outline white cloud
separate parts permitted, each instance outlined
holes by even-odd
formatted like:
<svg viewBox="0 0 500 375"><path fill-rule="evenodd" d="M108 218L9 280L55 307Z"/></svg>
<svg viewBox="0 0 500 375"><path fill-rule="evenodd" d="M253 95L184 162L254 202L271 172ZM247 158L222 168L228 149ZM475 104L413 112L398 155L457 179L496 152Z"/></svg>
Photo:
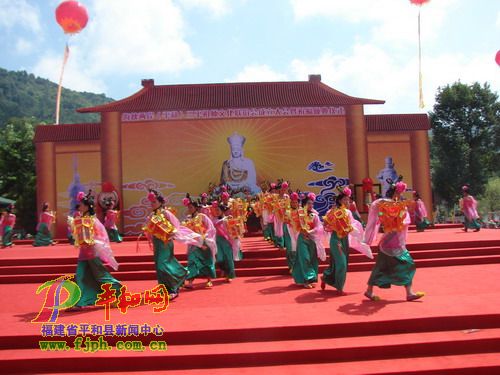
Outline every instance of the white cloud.
<svg viewBox="0 0 500 375"><path fill-rule="evenodd" d="M302 21L316 17L326 17L336 21L353 23L359 25L367 25L372 29L369 33L372 41L383 42L401 43L416 40L418 7L411 4L407 1L399 0L387 0L381 1L367 0L345 1L317 0L290 0L296 21ZM432 6L424 5L421 10L422 38L432 40L438 33L451 7L455 4L457 0L442 0L432 2ZM336 24L332 24L333 29Z"/></svg>
<svg viewBox="0 0 500 375"><path fill-rule="evenodd" d="M9 0L0 0L0 28L5 28L10 29L16 26L19 26L32 32L38 32L41 30L39 9L31 5L25 0L19 0L15 1Z"/></svg>
<svg viewBox="0 0 500 375"><path fill-rule="evenodd" d="M180 4L187 9L199 8L204 10L208 10L214 17L220 17L225 15L229 13L231 9L230 8L230 2L227 0L180 0Z"/></svg>
<svg viewBox="0 0 500 375"><path fill-rule="evenodd" d="M101 79L95 77L83 61L82 56L82 51L77 47L71 47L69 56L65 70L62 85L64 87L79 91L85 91L97 93L104 93L106 90L106 86ZM32 70L35 75L44 77L56 83L59 82L63 58L63 50L61 50L61 54L57 55L52 53L46 55L38 61Z"/></svg>
<svg viewBox="0 0 500 375"><path fill-rule="evenodd" d="M302 79L311 73L320 73L325 83L349 95L386 100L386 104L379 106L365 106L366 113L391 113L422 112L418 107L418 63L416 57L402 63L386 51L374 45L366 44L356 44L348 55L334 55L329 51L325 51L318 59L307 61L297 59L291 62L291 69L294 79ZM473 56L457 54L443 54L432 57L428 57L423 60L423 83L425 107L424 111L431 110L434 104L436 91L439 87L459 80L464 83L471 83L477 81L481 83L490 82L492 90L500 91L500 82L494 80L498 69L490 55L477 55Z"/></svg>
<svg viewBox="0 0 500 375"><path fill-rule="evenodd" d="M184 39L184 22L180 9L169 0L148 0L146 7L143 1L135 0L110 0L104 1L94 0L92 8L93 17L89 23L89 28L85 34L91 67L91 71L98 74L103 73L123 74L134 73L171 73L194 67L199 64L198 59L194 57L189 44Z"/></svg>
<svg viewBox="0 0 500 375"><path fill-rule="evenodd" d="M385 100L385 105L365 105L365 113L403 113L426 112L432 109L438 87L460 80L462 83L490 82L492 90L500 91L500 81L494 79L498 74L498 68L489 54L481 55L443 54L423 59L423 79L424 99L426 106L422 111L418 106L418 62L416 56L402 61L395 55L373 44L357 43L346 54L335 54L327 49L315 59L295 59L290 62L284 72L277 72L267 65L252 65L244 67L236 77L235 81L257 81L306 80L309 74L321 74L324 83L348 95Z"/></svg>
<svg viewBox="0 0 500 375"><path fill-rule="evenodd" d="M294 79L304 80L308 74L315 73L322 74L322 81L332 87L349 95L374 99L387 100L385 105L366 106L365 111L373 113L380 113L413 111L405 104L412 103L412 98L417 91L410 89L417 76L417 66L416 61L411 61L401 68L391 55L382 49L370 44L355 44L348 55L335 55L330 51L326 51L315 60L304 60L296 59L291 62L290 66ZM417 99L414 99L415 111L417 106Z"/></svg>
<svg viewBox="0 0 500 375"><path fill-rule="evenodd" d="M179 7L174 4L172 0L148 0L147 4L139 0L94 0L87 3L90 18L86 29L72 39L72 50L64 80L65 86L74 89L83 89L101 92L105 87L102 82L112 77L126 77L135 74L146 75L173 74L198 66L201 62L194 55L189 44L185 39L183 15ZM33 72L54 80L54 72L59 70L52 65L63 58L53 52L45 54L35 65Z"/></svg>
<svg viewBox="0 0 500 375"><path fill-rule="evenodd" d="M21 37L17 39L15 47L16 52L21 55L26 55L32 52L33 48L33 43L30 41L24 38Z"/></svg>
<svg viewBox="0 0 500 375"><path fill-rule="evenodd" d="M277 72L271 69L268 65L260 64L255 64L251 65L247 65L237 74L235 78L229 81L236 82L263 82L282 81L287 79L287 75L283 73Z"/></svg>
<svg viewBox="0 0 500 375"><path fill-rule="evenodd" d="M356 41L348 50L337 51L327 50L314 58L304 59L297 58L291 61L283 74L291 80L305 80L309 74L322 74L323 82L349 95L386 100L386 104L365 106L366 113L398 113L421 112L418 106L417 18L418 8L407 1L397 0L376 1L372 0L340 1L322 0L290 0L296 21L300 22L326 17L331 20L333 30L336 22L351 23L363 29L363 37L357 36ZM498 74L492 56L441 52L426 55L426 48L430 49L445 21L447 15L457 4L457 0L439 0L423 6L421 10L422 36L424 52L423 61L423 80L425 111L432 109L438 87L460 80L465 83L490 81L493 90L500 90L500 84L495 78ZM244 75L250 67L246 66L239 75ZM265 68L272 72L272 68L264 64Z"/></svg>

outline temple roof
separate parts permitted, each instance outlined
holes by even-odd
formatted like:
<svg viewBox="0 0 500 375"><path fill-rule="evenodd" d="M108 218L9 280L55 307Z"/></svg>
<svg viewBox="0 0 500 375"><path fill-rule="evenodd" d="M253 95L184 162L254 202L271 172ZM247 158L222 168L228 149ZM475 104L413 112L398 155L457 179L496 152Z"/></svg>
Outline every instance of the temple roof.
<svg viewBox="0 0 500 375"><path fill-rule="evenodd" d="M155 111L246 108L286 107L299 106L333 106L375 104L382 104L386 101L353 97L336 90L321 82L321 75L310 75L308 81L279 82L226 83L204 84L155 85L153 80L142 80L143 88L132 96L113 102L97 106L77 109L80 113L113 112L140 112Z"/></svg>
<svg viewBox="0 0 500 375"><path fill-rule="evenodd" d="M92 141L100 139L100 123L80 123L78 124L70 124L48 125L40 125L36 127L34 141L35 143L42 142L62 142L85 141Z"/></svg>
<svg viewBox="0 0 500 375"><path fill-rule="evenodd" d="M430 120L427 114L381 114L379 115L365 115L367 132L388 131L402 131L425 130L430 130Z"/></svg>

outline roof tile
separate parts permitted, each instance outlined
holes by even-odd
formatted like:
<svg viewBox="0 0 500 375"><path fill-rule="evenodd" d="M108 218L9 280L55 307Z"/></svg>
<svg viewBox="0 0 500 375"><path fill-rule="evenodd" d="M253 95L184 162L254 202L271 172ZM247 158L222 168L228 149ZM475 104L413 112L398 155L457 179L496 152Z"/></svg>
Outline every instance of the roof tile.
<svg viewBox="0 0 500 375"><path fill-rule="evenodd" d="M62 142L100 140L100 123L81 123L79 124L70 124L48 125L39 125L36 127L34 141L35 143L44 142Z"/></svg>
<svg viewBox="0 0 500 375"><path fill-rule="evenodd" d="M144 88L127 98L99 106L77 109L80 113L97 112L132 112L178 110L218 109L237 108L258 108L292 106L334 106L364 104L383 104L385 101L352 97L342 93L320 82L308 81L299 81L295 82L275 82L241 83L197 84L173 85L155 85L151 83L146 84Z"/></svg>
<svg viewBox="0 0 500 375"><path fill-rule="evenodd" d="M426 130L430 130L430 121L427 114L383 114L379 115L365 115L367 132L388 131L403 131Z"/></svg>

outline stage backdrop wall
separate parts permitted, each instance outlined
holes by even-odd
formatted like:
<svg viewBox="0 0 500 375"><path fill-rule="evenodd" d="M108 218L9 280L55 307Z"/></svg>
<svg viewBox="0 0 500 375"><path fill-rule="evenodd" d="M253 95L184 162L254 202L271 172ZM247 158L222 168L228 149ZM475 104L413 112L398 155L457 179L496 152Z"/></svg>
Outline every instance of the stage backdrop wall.
<svg viewBox="0 0 500 375"><path fill-rule="evenodd" d="M145 199L147 186L160 189L170 204L178 209L181 217L184 212L180 202L187 192L196 195L206 190L209 182L219 183L223 162L231 157L227 138L236 132L245 137L244 156L254 162L258 182L285 178L291 181L291 187L316 192L319 196L319 206L330 205L336 186L347 184L348 172L347 143L344 117L297 117L293 118L279 118L138 122L122 123L122 149L123 201L122 214L124 221L124 229L127 234L139 234L150 205Z"/></svg>
<svg viewBox="0 0 500 375"><path fill-rule="evenodd" d="M72 143L58 144L55 151L56 169L57 207L56 234L60 237L65 237L67 230L67 222L66 218L70 209L70 196L69 191L73 189L80 191L87 191L91 189L96 192L100 192L101 174L101 166L100 147L99 143L83 142L81 143Z"/></svg>
<svg viewBox="0 0 500 375"><path fill-rule="evenodd" d="M388 177L395 179L400 175L403 175L404 179L408 186L408 189L411 190L413 185L411 162L410 135L407 133L397 133L393 134L381 133L373 133L368 135L369 174L374 182L382 184L384 180ZM412 199L412 194L408 192L404 194L405 198ZM392 167L387 165L389 160L392 160Z"/></svg>

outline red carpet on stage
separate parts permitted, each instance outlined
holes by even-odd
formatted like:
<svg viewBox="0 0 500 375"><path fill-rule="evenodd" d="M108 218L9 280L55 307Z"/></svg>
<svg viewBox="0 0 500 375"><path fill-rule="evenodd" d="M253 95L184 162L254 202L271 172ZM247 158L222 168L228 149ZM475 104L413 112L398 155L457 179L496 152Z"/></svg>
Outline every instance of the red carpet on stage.
<svg viewBox="0 0 500 375"><path fill-rule="evenodd" d="M244 260L237 265L237 278L229 285L217 279L212 289L204 289L202 280L195 282L195 290L183 290L164 313L154 314L150 305L130 308L125 316L116 309L111 310L111 324L159 324L165 331L162 336L106 337L111 346L122 340L141 340L146 346L153 340L164 340L168 346L167 351L152 351L148 348L140 352L112 350L86 354L72 349L61 351L41 351L39 340L61 340L41 337L40 325L30 323L42 306L44 297L34 293L41 283L75 271L77 251L66 244L37 249L25 244L0 251L0 318L3 325L0 335L0 367L3 373L76 373L112 372L143 373L168 371L173 374L248 374L252 373L300 374L318 370L336 374L477 374L500 373L500 288L497 283L500 272L500 231L484 230L478 233L465 233L456 227L410 234L408 247L416 261L415 290L427 292L422 301L405 302L403 287L376 291L384 299L376 303L362 297L373 261L351 252L345 296L339 297L332 288L307 290L293 284L286 268L283 251L273 248L257 236L243 240ZM141 292L156 286L152 255L146 242L141 242L138 253L134 241L115 245L114 250L121 269L113 274L133 292ZM106 324L103 309L91 309L73 313L61 312L57 324ZM176 243L176 253L180 259L185 260L185 248ZM69 346L75 337L66 337Z"/></svg>

